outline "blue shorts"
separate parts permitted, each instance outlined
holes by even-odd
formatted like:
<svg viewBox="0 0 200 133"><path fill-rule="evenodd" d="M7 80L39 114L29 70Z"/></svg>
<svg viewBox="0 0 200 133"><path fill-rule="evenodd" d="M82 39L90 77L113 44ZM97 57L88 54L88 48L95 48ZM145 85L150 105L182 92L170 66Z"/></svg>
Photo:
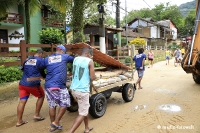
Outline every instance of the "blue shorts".
<svg viewBox="0 0 200 133"><path fill-rule="evenodd" d="M169 60L170 58L170 56L166 56L166 60Z"/></svg>
<svg viewBox="0 0 200 133"><path fill-rule="evenodd" d="M142 78L144 74L144 70L138 69L137 70L139 79L140 78Z"/></svg>

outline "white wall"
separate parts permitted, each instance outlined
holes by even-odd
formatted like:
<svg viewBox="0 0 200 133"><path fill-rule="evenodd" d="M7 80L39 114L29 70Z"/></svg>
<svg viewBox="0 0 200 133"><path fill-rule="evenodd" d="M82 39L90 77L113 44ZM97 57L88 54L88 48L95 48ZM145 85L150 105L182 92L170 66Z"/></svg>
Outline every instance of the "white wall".
<svg viewBox="0 0 200 133"><path fill-rule="evenodd" d="M172 30L175 32L172 32L173 38L173 40L176 40L177 38L177 29L176 28L172 28Z"/></svg>
<svg viewBox="0 0 200 133"><path fill-rule="evenodd" d="M153 38L157 38L157 26L153 26L152 28L151 26L151 31L150 35L152 35L149 37Z"/></svg>
<svg viewBox="0 0 200 133"><path fill-rule="evenodd" d="M17 27L3 26L4 27L0 26L0 29L3 29L8 31L8 36L7 40L8 38L8 43L11 44L19 44L20 42L20 40L25 40L25 38L26 37L20 38L15 38L17 39L13 38L10 39L9 34L10 36L13 32L14 34L14 31L18 31L18 32L23 34L25 36L24 33L24 27ZM11 47L10 46L9 51L14 50L15 51L19 51L20 49L16 47Z"/></svg>
<svg viewBox="0 0 200 133"><path fill-rule="evenodd" d="M26 36L24 34L24 27L19 27L21 28L16 28L8 29L8 36L11 35L14 31L18 31L21 35L22 32L22 35ZM17 39L13 38L11 40L9 36L8 38L8 42L11 44L19 44L20 42L20 40L24 40L25 38L26 37L20 38L15 38ZM15 51L18 50L16 51L21 50L19 48L11 47L10 46L9 51L13 50Z"/></svg>

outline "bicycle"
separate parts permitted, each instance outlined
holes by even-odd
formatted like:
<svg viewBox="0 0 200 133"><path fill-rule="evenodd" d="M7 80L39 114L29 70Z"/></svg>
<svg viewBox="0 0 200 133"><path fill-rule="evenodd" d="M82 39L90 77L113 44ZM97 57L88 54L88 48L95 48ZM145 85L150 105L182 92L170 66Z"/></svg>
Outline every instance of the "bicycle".
<svg viewBox="0 0 200 133"><path fill-rule="evenodd" d="M177 60L175 56L174 65L176 68L179 64L180 67L182 60L181 58L177 58Z"/></svg>

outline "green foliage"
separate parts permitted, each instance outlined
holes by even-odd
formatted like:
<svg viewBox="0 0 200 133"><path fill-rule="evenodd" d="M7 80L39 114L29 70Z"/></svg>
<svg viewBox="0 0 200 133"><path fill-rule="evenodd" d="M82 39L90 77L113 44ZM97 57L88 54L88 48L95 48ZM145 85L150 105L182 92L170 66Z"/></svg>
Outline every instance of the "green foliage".
<svg viewBox="0 0 200 133"><path fill-rule="evenodd" d="M63 43L64 35L61 31L62 30L50 28L46 28L48 29L45 29L41 31L37 32L39 33L39 39L41 40L39 40L41 44L58 44Z"/></svg>
<svg viewBox="0 0 200 133"><path fill-rule="evenodd" d="M22 77L22 71L17 67L8 67L0 66L0 83L10 82L18 80Z"/></svg>
<svg viewBox="0 0 200 133"><path fill-rule="evenodd" d="M95 62L94 63L94 67L101 67L101 65L99 63Z"/></svg>
<svg viewBox="0 0 200 133"><path fill-rule="evenodd" d="M131 63L131 57L126 57L125 59L125 63Z"/></svg>
<svg viewBox="0 0 200 133"><path fill-rule="evenodd" d="M180 45L176 45L178 44L174 42L167 47L167 48L173 50L173 52L176 48L180 48Z"/></svg>
<svg viewBox="0 0 200 133"><path fill-rule="evenodd" d="M0 62L14 62L18 60L15 58L0 58Z"/></svg>

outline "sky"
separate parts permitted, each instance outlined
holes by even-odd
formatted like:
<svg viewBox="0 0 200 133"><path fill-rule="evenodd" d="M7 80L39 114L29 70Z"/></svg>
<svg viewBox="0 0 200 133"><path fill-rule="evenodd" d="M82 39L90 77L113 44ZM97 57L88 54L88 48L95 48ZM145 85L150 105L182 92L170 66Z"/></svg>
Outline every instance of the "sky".
<svg viewBox="0 0 200 133"><path fill-rule="evenodd" d="M178 6L184 3L194 1L192 0L120 0L120 7L124 9L121 9L120 12L120 17L123 18L121 17L125 16L125 5L127 5L127 10L128 12L132 10L138 10L142 8L154 8L156 4L157 5L161 3L165 3L170 2L171 5L176 5ZM112 13L111 15L115 17L115 12L116 10L114 4L112 7L112 1L116 3L116 0L107 0L109 1L107 5L107 7Z"/></svg>

